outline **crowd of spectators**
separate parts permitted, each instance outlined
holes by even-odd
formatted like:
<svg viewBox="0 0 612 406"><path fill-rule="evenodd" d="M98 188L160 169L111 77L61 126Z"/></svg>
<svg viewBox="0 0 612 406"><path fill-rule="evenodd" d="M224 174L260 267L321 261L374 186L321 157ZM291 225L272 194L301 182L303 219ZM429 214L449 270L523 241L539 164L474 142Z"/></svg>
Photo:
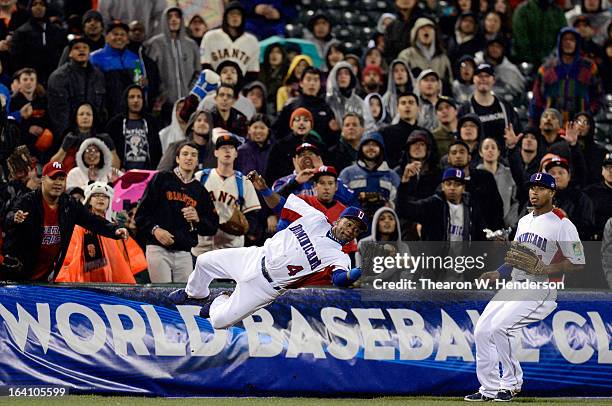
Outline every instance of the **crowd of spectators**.
<svg viewBox="0 0 612 406"><path fill-rule="evenodd" d="M348 48L337 36L340 23L326 13L325 2L310 0L303 4L322 8L309 14L299 42L285 38L287 25L304 16L305 8L285 0L226 1L220 27L209 27L201 14L189 15L173 2L161 0L0 0L0 225L2 279L77 282L186 282L196 255L209 250L260 244L292 220L279 215L245 175L255 169L280 198L296 193L333 219L347 205L361 206L372 222L366 241L484 241L484 230L513 229L530 207L525 181L538 170L550 173L558 183L555 205L576 225L583 241L610 239L603 227L612 215L612 145L603 144L595 121L606 115L606 94L612 94L612 14L607 0L447 1L393 0L372 24L368 46ZM146 187L139 200L113 205L113 187L121 181ZM241 232L223 226L237 214L249 221ZM346 249L359 264L363 261L356 242ZM124 230L128 230L131 238L117 242ZM261 43L276 34L279 41Z"/></svg>

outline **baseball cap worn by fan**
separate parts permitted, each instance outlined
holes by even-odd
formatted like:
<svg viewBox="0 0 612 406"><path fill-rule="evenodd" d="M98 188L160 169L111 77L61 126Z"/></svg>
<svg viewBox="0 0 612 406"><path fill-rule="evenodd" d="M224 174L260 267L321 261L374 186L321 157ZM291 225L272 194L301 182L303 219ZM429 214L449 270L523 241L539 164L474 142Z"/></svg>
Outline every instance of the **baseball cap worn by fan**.
<svg viewBox="0 0 612 406"><path fill-rule="evenodd" d="M484 63L480 63L477 67L474 74L479 75L481 73L486 73L492 76L495 76L495 72L493 67L491 65Z"/></svg>
<svg viewBox="0 0 612 406"><path fill-rule="evenodd" d="M53 178L60 174L67 176L67 173L63 167L62 163L57 161L51 161L46 164L43 168L42 172L42 176L47 176L51 178Z"/></svg>
<svg viewBox="0 0 612 406"><path fill-rule="evenodd" d="M455 168L449 168L445 170L443 174L442 181L443 182L447 180L455 180L464 183L466 182L465 178L465 174L463 170Z"/></svg>
<svg viewBox="0 0 612 406"><path fill-rule="evenodd" d="M433 76L438 80L440 80L439 74L435 71L432 69L426 69L422 71L421 71L416 80L417 83L424 79L425 77L429 76Z"/></svg>
<svg viewBox="0 0 612 406"><path fill-rule="evenodd" d="M320 156L320 154L319 150L314 144L308 143L302 143L296 148L295 153L296 156L300 154L300 153L304 151L309 150Z"/></svg>
<svg viewBox="0 0 612 406"><path fill-rule="evenodd" d="M89 46L90 48L90 43L88 39L86 37L77 35L73 37L72 38L68 44L68 50L71 51L74 46L79 43L83 43Z"/></svg>
<svg viewBox="0 0 612 406"><path fill-rule="evenodd" d="M237 149L240 145L241 144L237 137L230 133L225 134L221 135L216 139L215 145L215 149L218 149L225 145L231 145L235 147Z"/></svg>
<svg viewBox="0 0 612 406"><path fill-rule="evenodd" d="M107 34L111 32L114 28L119 28L123 29L126 33L129 33L129 26L125 23L119 20L112 20L106 27L106 32Z"/></svg>
<svg viewBox="0 0 612 406"><path fill-rule="evenodd" d="M527 187L534 186L542 186L552 190L556 190L556 186L555 179L550 175L546 173L542 172L537 172L532 175L527 183Z"/></svg>
<svg viewBox="0 0 612 406"><path fill-rule="evenodd" d="M366 220L367 218L366 214L360 209L353 206L351 206L344 209L340 214L340 218L349 218L358 221L360 227L364 232L368 230L368 224Z"/></svg>
<svg viewBox="0 0 612 406"><path fill-rule="evenodd" d="M552 167L558 166L564 168L568 171L570 170L569 163L567 159L555 155L548 160L544 162L543 167L544 172L548 172Z"/></svg>
<svg viewBox="0 0 612 406"><path fill-rule="evenodd" d="M320 166L314 174L312 179L314 180L312 181L317 181L319 177L324 176L332 176L337 179L338 178L338 174L336 170L333 166L329 166L323 165L324 166Z"/></svg>
<svg viewBox="0 0 612 406"><path fill-rule="evenodd" d="M439 96L438 99L435 104L435 109L437 110L442 103L446 103L456 109L457 109L457 102L453 99L449 97L445 96Z"/></svg>
<svg viewBox="0 0 612 406"><path fill-rule="evenodd" d="M612 165L612 153L607 153L604 158L603 165L603 166Z"/></svg>

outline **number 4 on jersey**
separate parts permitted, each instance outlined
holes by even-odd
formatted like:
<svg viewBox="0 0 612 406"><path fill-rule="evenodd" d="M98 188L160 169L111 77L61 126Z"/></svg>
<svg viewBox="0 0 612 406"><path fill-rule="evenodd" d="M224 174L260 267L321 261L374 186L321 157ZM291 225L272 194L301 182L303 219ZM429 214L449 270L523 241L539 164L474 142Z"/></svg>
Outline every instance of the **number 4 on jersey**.
<svg viewBox="0 0 612 406"><path fill-rule="evenodd" d="M298 273L304 269L302 266L289 265L287 266L289 273L288 271L289 276L293 276Z"/></svg>

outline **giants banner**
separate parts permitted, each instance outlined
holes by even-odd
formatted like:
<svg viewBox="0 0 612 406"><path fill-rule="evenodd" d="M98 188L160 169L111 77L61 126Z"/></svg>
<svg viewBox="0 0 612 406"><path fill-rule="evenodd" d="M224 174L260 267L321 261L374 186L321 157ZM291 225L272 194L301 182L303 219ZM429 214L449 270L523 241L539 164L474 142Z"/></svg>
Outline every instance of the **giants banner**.
<svg viewBox="0 0 612 406"><path fill-rule="evenodd" d="M415 292L413 299L391 293L385 300L363 300L360 290L304 289L287 293L276 302L231 329L214 331L207 320L199 317L199 307L171 305L166 298L170 288L101 288L22 286L0 286L0 385L62 385L70 388L71 393L120 394L164 396L268 396L425 395L461 395L474 392L479 386L476 380L473 329L480 314L493 293L467 292ZM609 293L559 293L558 308L544 321L530 325L519 333L515 344L525 372L524 394L555 396L612 396L611 310Z"/></svg>

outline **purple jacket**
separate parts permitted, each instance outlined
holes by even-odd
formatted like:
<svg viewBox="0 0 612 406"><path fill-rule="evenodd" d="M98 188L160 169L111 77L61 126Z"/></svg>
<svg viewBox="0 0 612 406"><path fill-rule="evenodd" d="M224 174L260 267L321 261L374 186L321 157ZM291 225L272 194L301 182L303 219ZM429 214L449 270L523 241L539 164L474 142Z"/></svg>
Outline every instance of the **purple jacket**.
<svg viewBox="0 0 612 406"><path fill-rule="evenodd" d="M272 144L269 138L265 145L261 147L256 143L250 140L248 140L238 148L238 156L235 164L235 168L244 174L248 174L250 171L255 170L260 174L265 174L268 158Z"/></svg>

